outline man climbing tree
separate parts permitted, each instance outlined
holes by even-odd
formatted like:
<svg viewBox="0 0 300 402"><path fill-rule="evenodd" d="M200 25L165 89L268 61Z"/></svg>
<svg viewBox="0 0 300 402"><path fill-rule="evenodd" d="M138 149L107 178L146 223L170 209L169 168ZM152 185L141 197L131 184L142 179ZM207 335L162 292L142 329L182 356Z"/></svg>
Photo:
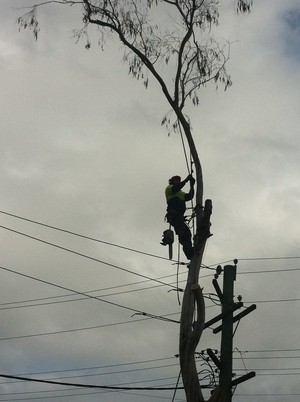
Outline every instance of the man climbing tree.
<svg viewBox="0 0 300 402"><path fill-rule="evenodd" d="M77 32L77 38L86 38L86 48L90 49L89 28L96 27L99 34L98 43L103 47L106 39L115 36L124 47L124 60L129 66L129 74L137 79L141 79L147 89L150 75L156 80L173 113L164 117L162 122L171 131L182 130L188 144L196 177L195 208L196 233L194 238L193 253L189 249L188 256L192 257L182 304L180 327L179 352L181 373L186 395L187 402L204 402L195 359L195 351L204 329L205 317L204 299L199 283L199 273L206 242L210 235L210 218L212 207L210 199L203 203L203 185L202 168L195 144L189 119L185 112L186 105L190 102L195 106L199 105L198 90L210 82L223 85L225 89L231 85L231 80L225 68L228 57L228 48L221 46L213 35L212 28L218 24L219 11L218 0L107 0L50 0L40 1L18 20L20 28L31 29L36 39L40 30L36 15L39 7L51 4L80 7L83 25ZM253 0L231 0L236 3L238 12L249 12L252 4ZM223 402L222 390L217 387L213 392L209 400L211 402Z"/></svg>
<svg viewBox="0 0 300 402"><path fill-rule="evenodd" d="M187 178L182 181L180 176L174 176L169 180L169 184L166 189L165 192L167 204L167 211L166 218L168 223L174 228L175 232L178 236L179 241L182 246L187 259L191 260L194 254L192 242L192 237L191 232L185 221L186 202L192 200L194 193L194 188L195 180L190 174ZM190 189L189 193L182 192L182 188L190 181Z"/></svg>

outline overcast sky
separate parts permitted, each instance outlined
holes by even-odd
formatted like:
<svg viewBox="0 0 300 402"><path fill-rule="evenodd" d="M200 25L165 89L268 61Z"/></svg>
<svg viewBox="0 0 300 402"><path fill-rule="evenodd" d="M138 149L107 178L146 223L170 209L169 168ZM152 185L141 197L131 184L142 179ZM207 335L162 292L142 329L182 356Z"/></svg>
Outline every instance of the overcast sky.
<svg viewBox="0 0 300 402"><path fill-rule="evenodd" d="M123 52L117 40L108 41L103 52L94 42L90 50L84 48L84 42L75 43L72 30L81 27L80 7L46 6L40 9L40 32L38 41L27 31L18 31L16 20L24 11L17 8L33 2L22 0L0 0L0 104L1 108L0 131L0 237L1 256L0 271L0 373L76 383L141 387L175 387L179 371L177 355L179 325L171 321L148 319L135 313L144 312L178 321L180 308L175 290L177 266L167 260L167 250L159 244L162 231L166 229L164 189L171 174L188 175L180 138L176 135L169 136L160 123L169 108L156 83L151 80L148 90L127 75L128 68L122 61ZM221 1L219 27L215 34L218 39L231 42L229 69L234 85L225 92L208 86L200 92L200 107L186 109L191 118L195 140L203 166L205 197L213 201L212 236L208 242L203 263L212 267L238 259L238 275L235 284L235 295L242 295L246 307L256 302L258 308L239 323L234 339L234 369L238 376L255 369L257 377L237 387L233 402L296 402L300 400L299 277L299 230L300 212L299 159L300 92L300 0L255 0L251 14L236 16L234 0ZM38 384L0 379L0 401L24 400L132 402L172 400L174 391L113 391ZM198 351L208 348L220 349L220 337L207 328L200 342ZM213 270L201 269L201 283L205 294L214 293L212 284ZM207 320L220 313L220 308L207 298ZM180 265L178 279L183 288L186 277L186 267ZM178 389L174 401L184 401L183 391ZM77 294L89 291L101 301ZM204 369L199 359L199 371Z"/></svg>

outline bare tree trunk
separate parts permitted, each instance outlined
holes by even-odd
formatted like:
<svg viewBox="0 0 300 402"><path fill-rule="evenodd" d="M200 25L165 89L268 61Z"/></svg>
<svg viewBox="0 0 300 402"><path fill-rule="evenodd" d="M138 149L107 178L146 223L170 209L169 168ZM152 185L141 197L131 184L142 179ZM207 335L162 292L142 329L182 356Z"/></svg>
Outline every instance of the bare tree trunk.
<svg viewBox="0 0 300 402"><path fill-rule="evenodd" d="M211 200L207 200L203 209L203 181L201 165L188 122L180 112L177 115L185 133L194 163L194 167L196 175L196 182L197 186L196 193L196 204L195 208L196 216L196 232L194 240L194 254L189 267L188 276L183 298L181 314L179 347L180 363L183 382L187 402L204 402L204 399L199 382L195 358L195 352L203 331L205 322L205 306L204 299L201 288L199 284L199 274L206 243L206 241L210 236L210 217L212 210ZM222 402L222 394L220 390L216 389L209 400L211 402Z"/></svg>

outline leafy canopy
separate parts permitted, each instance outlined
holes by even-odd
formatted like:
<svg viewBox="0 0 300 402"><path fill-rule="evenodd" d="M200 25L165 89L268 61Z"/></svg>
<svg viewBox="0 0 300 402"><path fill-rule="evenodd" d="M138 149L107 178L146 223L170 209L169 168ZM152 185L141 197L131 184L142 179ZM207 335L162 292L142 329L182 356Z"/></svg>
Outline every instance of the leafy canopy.
<svg viewBox="0 0 300 402"><path fill-rule="evenodd" d="M218 25L218 0L84 0L80 1L64 0L50 0L35 4L29 11L18 19L19 29L29 28L37 39L40 30L37 15L38 8L53 3L62 5L81 6L83 26L74 32L78 40L84 36L86 40L85 46L88 50L91 46L89 31L91 25L96 26L100 34L98 42L103 49L107 37L116 34L124 46L124 61L128 63L130 75L137 79L141 79L147 89L149 82L149 72L158 80L166 97L173 109L182 110L189 99L193 105L199 105L198 89L211 81L222 84L226 88L232 84L231 79L225 68L225 64L229 57L229 43L222 48L212 35L212 27ZM237 12L249 12L253 0L237 0Z"/></svg>

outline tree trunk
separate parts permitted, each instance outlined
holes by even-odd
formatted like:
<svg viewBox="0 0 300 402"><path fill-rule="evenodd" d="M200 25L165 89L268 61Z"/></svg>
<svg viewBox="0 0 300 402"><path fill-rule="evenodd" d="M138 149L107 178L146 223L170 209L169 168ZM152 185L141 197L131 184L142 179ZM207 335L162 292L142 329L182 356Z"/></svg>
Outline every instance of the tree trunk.
<svg viewBox="0 0 300 402"><path fill-rule="evenodd" d="M191 132L189 124L181 113L177 114L186 136L194 163L194 167L196 176L196 204L195 208L196 218L196 232L194 240L194 255L191 261L189 268L187 281L182 303L180 330L179 350L181 371L187 402L204 402L204 400L199 382L195 358L195 352L203 331L205 322L205 306L204 299L200 285L198 284L199 278L199 274L206 242L210 235L210 217L212 209L211 201L207 200L203 209L203 181L201 164L197 152ZM220 390L216 389L210 398L210 402L222 402L222 397Z"/></svg>
<svg viewBox="0 0 300 402"><path fill-rule="evenodd" d="M191 261L188 273L187 283L184 293L182 304L180 327L180 336L179 349L181 372L187 400L187 402L204 402L198 378L195 359L195 351L201 337L204 328L205 320L205 305L202 291L198 283L199 273L206 241L206 238L204 238L201 245L195 245L195 254ZM195 235L199 237L199 232ZM206 214L206 209L204 215Z"/></svg>

